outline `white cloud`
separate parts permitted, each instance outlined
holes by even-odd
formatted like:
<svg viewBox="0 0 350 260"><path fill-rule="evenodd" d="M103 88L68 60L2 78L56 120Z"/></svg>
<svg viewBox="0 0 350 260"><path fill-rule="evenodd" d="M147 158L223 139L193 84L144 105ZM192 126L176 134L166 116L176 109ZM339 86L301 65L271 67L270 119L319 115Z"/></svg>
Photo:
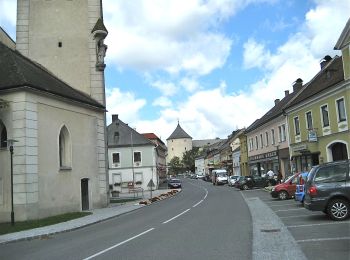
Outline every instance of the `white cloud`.
<svg viewBox="0 0 350 260"><path fill-rule="evenodd" d="M162 93L162 95L166 96L170 96L174 95L177 91L177 88L175 84L171 82L164 82L159 80L151 83L150 83L152 87L156 88L157 89Z"/></svg>
<svg viewBox="0 0 350 260"><path fill-rule="evenodd" d="M159 97L154 100L152 104L154 106L167 107L171 107L173 104L171 100L169 98L162 96L163 97Z"/></svg>
<svg viewBox="0 0 350 260"><path fill-rule="evenodd" d="M199 84L196 79L190 78L184 78L180 81L180 85L184 88L189 92L193 92L199 89L200 88Z"/></svg>
<svg viewBox="0 0 350 260"><path fill-rule="evenodd" d="M244 64L246 68L257 68L262 70L265 74L260 80L252 84L248 92L232 93L227 93L225 82L213 89L199 91L191 95L187 100L175 107L161 111L161 117L155 121L142 122L142 126L153 126L154 131L162 136L168 137L176 127L178 118L182 127L195 139L220 137L224 138L237 127L249 126L254 121L260 117L273 107L275 98L283 99L285 89L292 90L292 83L301 76L305 83L313 77L320 69L319 62L321 58L327 54L340 54L332 50L349 16L347 12L350 8L350 1L317 1L317 7L308 12L303 27L298 30L283 44L274 51L270 50L267 45L252 38L245 43Z"/></svg>
<svg viewBox="0 0 350 260"><path fill-rule="evenodd" d="M106 104L108 112L107 115L107 122L111 122L111 115L116 114L120 115L121 120L126 123L133 122L139 120L139 112L146 104L146 100L136 98L134 94L130 92L122 92L117 88L112 89L114 90L107 91L106 96Z"/></svg>
<svg viewBox="0 0 350 260"><path fill-rule="evenodd" d="M13 15L17 13L16 12L17 1L11 0L0 0L0 8L1 12L0 19L0 25L5 24L3 23L8 23L12 26L15 26L16 24L16 15Z"/></svg>
<svg viewBox="0 0 350 260"><path fill-rule="evenodd" d="M109 34L106 41L109 46L107 60L119 67L123 67L146 71L159 70L174 74L182 72L193 74L205 75L217 68L223 66L230 52L232 40L215 30L217 24L233 14L236 7L229 0L221 1L211 1L189 0L185 2L176 0L156 1L137 0L133 1L118 1L106 0L104 4L105 21Z"/></svg>

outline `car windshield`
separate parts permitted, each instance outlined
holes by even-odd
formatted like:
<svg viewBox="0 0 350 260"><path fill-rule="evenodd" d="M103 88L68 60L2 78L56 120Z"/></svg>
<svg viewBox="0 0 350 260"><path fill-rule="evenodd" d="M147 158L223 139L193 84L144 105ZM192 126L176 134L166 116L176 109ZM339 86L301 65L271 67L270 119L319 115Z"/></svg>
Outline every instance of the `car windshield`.
<svg viewBox="0 0 350 260"><path fill-rule="evenodd" d="M173 179L169 181L172 183L180 183L181 181L177 179Z"/></svg>
<svg viewBox="0 0 350 260"><path fill-rule="evenodd" d="M238 176L230 176L230 179L238 179Z"/></svg>
<svg viewBox="0 0 350 260"><path fill-rule="evenodd" d="M291 176L284 181L284 183L288 183L296 176L293 175Z"/></svg>

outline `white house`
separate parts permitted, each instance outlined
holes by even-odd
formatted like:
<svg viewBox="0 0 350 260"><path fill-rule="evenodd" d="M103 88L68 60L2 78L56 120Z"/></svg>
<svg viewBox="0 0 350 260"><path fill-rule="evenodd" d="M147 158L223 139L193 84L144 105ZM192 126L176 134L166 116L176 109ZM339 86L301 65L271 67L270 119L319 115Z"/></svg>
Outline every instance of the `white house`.
<svg viewBox="0 0 350 260"><path fill-rule="evenodd" d="M16 220L36 219L68 212L86 210L105 206L108 204L105 139L105 111L104 64L103 57L106 46L102 43L107 34L102 19L102 8L100 0L80 1L79 6L73 1L47 1L41 4L34 0L17 0L17 41L14 49L11 41L0 40L0 134L1 138L0 157L0 222L8 222L12 211L11 200L13 198L13 209ZM16 139L13 155L13 197L11 192L11 170L10 155L5 140ZM7 38L2 35L1 39Z"/></svg>
<svg viewBox="0 0 350 260"><path fill-rule="evenodd" d="M159 179L157 172L157 146L151 141L143 136L119 119L117 115L112 115L112 123L107 128L109 168L109 182L111 191L128 192L130 187L135 188L141 188L148 191L151 188L147 185L151 182L155 183L153 189L158 187Z"/></svg>

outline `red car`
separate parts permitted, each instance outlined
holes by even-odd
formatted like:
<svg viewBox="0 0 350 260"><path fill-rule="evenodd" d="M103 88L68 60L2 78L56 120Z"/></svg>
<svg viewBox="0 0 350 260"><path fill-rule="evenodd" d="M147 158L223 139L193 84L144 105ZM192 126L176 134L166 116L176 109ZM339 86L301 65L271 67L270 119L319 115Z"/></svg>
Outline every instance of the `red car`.
<svg viewBox="0 0 350 260"><path fill-rule="evenodd" d="M297 181L300 174L301 173L297 173L290 177L282 183L277 185L273 188L271 192L271 196L274 198L278 198L282 200L288 199L294 197L294 193L295 195Z"/></svg>

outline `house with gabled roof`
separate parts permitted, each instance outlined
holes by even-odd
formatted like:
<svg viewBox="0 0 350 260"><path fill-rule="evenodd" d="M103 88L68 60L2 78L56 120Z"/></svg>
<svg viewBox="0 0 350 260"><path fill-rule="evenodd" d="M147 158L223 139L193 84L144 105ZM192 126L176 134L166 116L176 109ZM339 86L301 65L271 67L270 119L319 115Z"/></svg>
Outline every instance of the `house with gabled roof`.
<svg viewBox="0 0 350 260"><path fill-rule="evenodd" d="M103 63L99 56L100 51L104 48L103 41L107 34L106 29L92 30L98 19L102 22L102 6L100 2L94 4L85 2L79 5L72 5L72 1L66 1L58 6L54 3L48 3L44 6L31 4L32 0L18 0L17 31L17 42L7 39L8 35L0 32L0 190L0 222L8 222L13 214L15 222L42 218L55 215L104 207L108 205L105 134L105 123L104 68L96 65ZM9 140L16 140L13 146L13 160L11 165L9 146ZM49 16L53 19L44 21L40 20L53 13L58 13L71 19L62 19L61 15ZM67 29L72 22L76 25L67 34ZM82 17L75 16L77 10Z"/></svg>
<svg viewBox="0 0 350 260"><path fill-rule="evenodd" d="M285 111L287 115L289 125L290 147L292 170L296 172L298 171L309 170L311 166L315 165L339 160L350 159L350 133L349 129L350 85L350 58L349 54L350 34L350 19L349 19L334 49L341 49L343 57L336 56L332 58L328 55L321 61L321 69L310 82L307 83L301 91L297 98L286 107Z"/></svg>
<svg viewBox="0 0 350 260"><path fill-rule="evenodd" d="M154 185L153 189L158 187L159 179L157 168L157 144L156 144L119 119L118 115L112 115L112 123L107 126L107 141L109 165L108 167L110 191L115 191L123 193L128 192L131 188L134 192L135 189L149 190L151 188L147 185L152 181Z"/></svg>
<svg viewBox="0 0 350 260"><path fill-rule="evenodd" d="M291 93L287 90L285 91L285 95L282 100L278 99L275 100L274 105L270 110L259 119L253 122L245 131L245 135L247 136L248 160L250 172L251 175L258 175L260 176L266 174L268 170L273 170L276 174L279 170L285 177L290 171L288 140L288 132L286 119L283 110L295 97L302 87L302 79L297 79L293 86L293 92Z"/></svg>

